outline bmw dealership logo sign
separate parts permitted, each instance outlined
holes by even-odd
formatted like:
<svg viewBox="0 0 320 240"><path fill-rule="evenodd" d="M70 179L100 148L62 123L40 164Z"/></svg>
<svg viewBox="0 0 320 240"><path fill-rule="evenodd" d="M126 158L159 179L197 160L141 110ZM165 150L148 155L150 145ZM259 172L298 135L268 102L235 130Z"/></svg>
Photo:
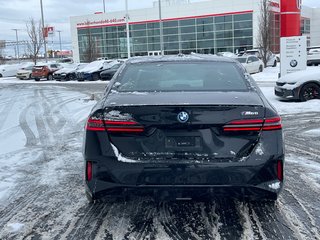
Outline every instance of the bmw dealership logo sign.
<svg viewBox="0 0 320 240"><path fill-rule="evenodd" d="M188 113L183 111L184 112L180 112L177 117L178 121L182 123L186 123L189 119L189 114Z"/></svg>

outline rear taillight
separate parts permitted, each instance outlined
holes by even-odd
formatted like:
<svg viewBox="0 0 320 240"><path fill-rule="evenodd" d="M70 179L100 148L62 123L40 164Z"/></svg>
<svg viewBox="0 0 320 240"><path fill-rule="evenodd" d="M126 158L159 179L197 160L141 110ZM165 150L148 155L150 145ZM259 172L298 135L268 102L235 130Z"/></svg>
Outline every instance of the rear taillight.
<svg viewBox="0 0 320 240"><path fill-rule="evenodd" d="M277 177L279 181L283 181L283 162L279 160L277 163Z"/></svg>
<svg viewBox="0 0 320 240"><path fill-rule="evenodd" d="M263 130L264 131L277 130L282 129L281 121L281 117L275 117L273 118L268 118L264 120L262 119L253 119L237 120L229 122L228 124L223 127L223 130L227 132L248 131L259 131Z"/></svg>
<svg viewBox="0 0 320 240"><path fill-rule="evenodd" d="M135 121L129 121L127 120L123 121L119 120L115 121L111 120L104 120L92 118L89 118L86 125L86 130L91 131L105 131L115 133L140 133L144 132L144 127L137 122Z"/></svg>
<svg viewBox="0 0 320 240"><path fill-rule="evenodd" d="M114 121L106 120L105 122L107 131L109 132L128 133L140 133L144 131L144 127L142 126L137 122L133 121Z"/></svg>
<svg viewBox="0 0 320 240"><path fill-rule="evenodd" d="M92 162L88 161L87 163L86 161L86 179L87 181L91 181L92 179Z"/></svg>
<svg viewBox="0 0 320 240"><path fill-rule="evenodd" d="M105 131L105 129L104 125L103 120L91 118L89 118L86 125L86 130L93 131Z"/></svg>
<svg viewBox="0 0 320 240"><path fill-rule="evenodd" d="M279 117L275 117L273 118L269 118L265 120L262 130L264 131L277 130L282 129L281 118Z"/></svg>

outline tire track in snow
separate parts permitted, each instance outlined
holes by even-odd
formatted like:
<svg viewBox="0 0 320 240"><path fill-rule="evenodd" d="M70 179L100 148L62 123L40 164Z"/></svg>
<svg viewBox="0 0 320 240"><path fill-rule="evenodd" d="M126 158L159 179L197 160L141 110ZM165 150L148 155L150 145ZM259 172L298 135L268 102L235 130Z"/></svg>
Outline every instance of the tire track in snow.
<svg viewBox="0 0 320 240"><path fill-rule="evenodd" d="M295 207L290 208L296 213L296 215L300 217L301 218L302 216L304 220L303 222L304 228L308 230L311 233L307 235L314 236L314 237L316 240L320 240L319 230L317 228L319 225L316 224L316 221L313 216L304 205L304 204L300 203L302 202L292 191L287 188L287 189L284 190L289 193L292 197L295 203ZM294 204L292 203L294 202L290 202L290 205ZM301 215L305 215L304 217Z"/></svg>

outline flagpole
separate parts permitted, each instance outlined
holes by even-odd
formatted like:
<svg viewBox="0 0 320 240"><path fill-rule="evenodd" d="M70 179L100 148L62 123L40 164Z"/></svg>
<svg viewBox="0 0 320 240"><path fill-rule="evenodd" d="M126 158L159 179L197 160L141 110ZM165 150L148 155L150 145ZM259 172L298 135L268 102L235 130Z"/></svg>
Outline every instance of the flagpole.
<svg viewBox="0 0 320 240"><path fill-rule="evenodd" d="M125 1L126 15L125 17L126 21L126 30L127 44L127 48L128 60L131 56L130 43L130 37L129 22L128 4L128 0Z"/></svg>

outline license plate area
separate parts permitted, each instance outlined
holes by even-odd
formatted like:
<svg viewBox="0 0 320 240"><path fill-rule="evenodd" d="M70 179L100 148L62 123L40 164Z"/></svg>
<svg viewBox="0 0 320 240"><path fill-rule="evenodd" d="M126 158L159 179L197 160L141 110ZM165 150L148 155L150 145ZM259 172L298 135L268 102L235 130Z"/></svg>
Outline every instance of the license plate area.
<svg viewBox="0 0 320 240"><path fill-rule="evenodd" d="M187 148L197 149L201 148L201 138L196 136L168 136L167 138L166 136L165 144L166 148L171 149L189 149Z"/></svg>

